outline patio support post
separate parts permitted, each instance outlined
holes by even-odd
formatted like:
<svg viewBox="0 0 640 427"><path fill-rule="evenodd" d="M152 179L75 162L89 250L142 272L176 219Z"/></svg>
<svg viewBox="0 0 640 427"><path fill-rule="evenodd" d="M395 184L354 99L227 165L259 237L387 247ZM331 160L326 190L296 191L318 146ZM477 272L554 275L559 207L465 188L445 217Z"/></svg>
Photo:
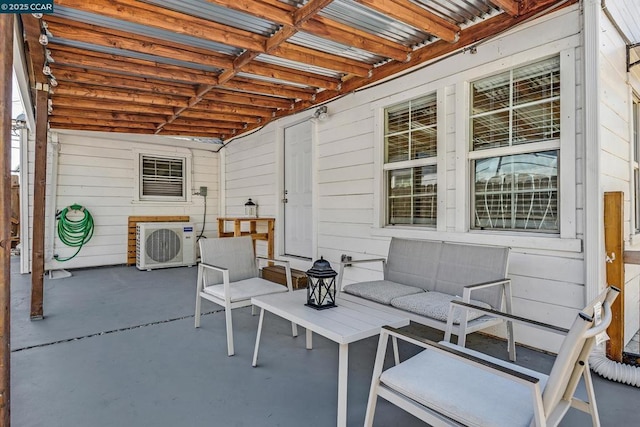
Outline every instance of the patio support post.
<svg viewBox="0 0 640 427"><path fill-rule="evenodd" d="M31 307L30 316L31 320L38 320L43 319L43 296L44 262L45 212L46 171L47 157L47 135L48 113L48 84L37 83L36 92L36 122L34 176L33 224L32 251L32 274Z"/></svg>
<svg viewBox="0 0 640 427"><path fill-rule="evenodd" d="M11 190L10 186L11 129L12 86L13 42L13 32L14 16L10 14L0 14L0 158L0 200L2 204L0 216L0 254L2 265L0 269L0 407L0 426L10 426L10 283L10 263L11 241L10 235L11 223Z"/></svg>
<svg viewBox="0 0 640 427"><path fill-rule="evenodd" d="M624 251L624 214L623 210L624 194L621 190L614 192L604 192L604 223L607 285L616 286L620 291L620 295L611 305L613 318L607 332L610 338L606 345L607 358L619 362L623 362L624 340L624 330L625 316L624 311L625 279L624 264L625 260Z"/></svg>

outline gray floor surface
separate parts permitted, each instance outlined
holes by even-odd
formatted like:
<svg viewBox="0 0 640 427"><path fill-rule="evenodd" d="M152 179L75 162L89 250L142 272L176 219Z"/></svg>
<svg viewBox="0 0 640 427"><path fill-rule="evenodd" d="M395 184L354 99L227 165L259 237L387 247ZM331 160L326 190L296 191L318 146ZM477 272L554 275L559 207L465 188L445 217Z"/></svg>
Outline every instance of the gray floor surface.
<svg viewBox="0 0 640 427"><path fill-rule="evenodd" d="M148 271L122 266L72 270L71 278L45 279L44 321L29 321L31 276L19 274L18 258L13 258L11 281L11 414L12 426L26 427L179 426L335 426L336 414L338 353L336 344L321 337L314 338L314 350L305 350L304 333L295 339L290 336L290 324L270 314L266 314L258 368L251 368L251 361L258 319L249 308L233 310L236 356L227 357L223 312L216 305L204 302L201 329L193 328L196 268L177 268ZM640 426L640 389L603 379L594 374L595 388L603 426ZM350 345L348 404L348 426L359 426L363 423L377 337ZM376 413L376 426L425 426L422 422L381 400ZM553 361L551 356L524 348L518 348L518 363L547 373ZM475 334L469 339L469 347L504 358L506 354L504 343ZM590 426L590 417L572 409L561 426ZM441 340L441 332L428 330L428 338ZM403 355L414 353L414 348L400 347Z"/></svg>

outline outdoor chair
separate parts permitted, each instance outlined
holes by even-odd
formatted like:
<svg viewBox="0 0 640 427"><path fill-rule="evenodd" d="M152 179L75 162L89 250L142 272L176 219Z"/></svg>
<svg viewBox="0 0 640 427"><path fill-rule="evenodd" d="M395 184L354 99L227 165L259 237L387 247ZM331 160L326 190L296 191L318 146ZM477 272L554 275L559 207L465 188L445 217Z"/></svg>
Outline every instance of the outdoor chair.
<svg viewBox="0 0 640 427"><path fill-rule="evenodd" d="M255 256L251 236L201 239L199 242L201 261L198 266L195 319L195 328L200 327L201 307L201 299L205 299L224 307L225 311L228 356L234 355L234 348L233 331L231 310L251 305L251 297L282 292L292 291L291 273L289 262ZM284 265L286 276L286 287L259 277L259 260ZM297 326L292 323L292 334L297 337Z"/></svg>
<svg viewBox="0 0 640 427"><path fill-rule="evenodd" d="M372 426L378 395L433 426L503 426L507 427L526 426L557 426L571 406L590 414L594 426L600 425L588 360L589 355L596 341L596 336L606 330L611 321L611 305L620 292L617 288L609 287L577 315L569 330L513 316L507 316L513 321L564 335L564 339L549 375L538 372L444 341L436 343L399 329L384 327L380 335L364 426ZM389 336L423 347L423 351L383 372L383 366ZM573 397L581 376L584 380L588 400L584 401ZM465 303L455 303L462 309L485 310Z"/></svg>

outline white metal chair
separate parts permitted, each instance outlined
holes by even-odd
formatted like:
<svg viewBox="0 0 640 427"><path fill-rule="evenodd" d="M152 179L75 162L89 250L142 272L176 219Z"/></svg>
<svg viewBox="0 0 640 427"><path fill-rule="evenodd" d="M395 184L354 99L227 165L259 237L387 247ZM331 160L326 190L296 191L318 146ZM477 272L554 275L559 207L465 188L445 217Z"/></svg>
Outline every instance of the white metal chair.
<svg viewBox="0 0 640 427"><path fill-rule="evenodd" d="M433 426L557 426L571 406L590 414L594 426L600 425L588 360L598 334L606 330L612 318L610 306L618 295L619 290L611 286L578 315L569 330L509 315L511 320L538 328L565 335L564 339L549 376L445 341L435 343L401 330L386 327L381 331L364 426L372 426L378 395ZM383 365L389 336L426 348L417 355L398 364L383 372ZM582 375L589 400L583 401L573 396ZM469 304L455 303L464 309L472 308ZM481 308L473 306L474 311Z"/></svg>
<svg viewBox="0 0 640 427"><path fill-rule="evenodd" d="M291 271L288 261L271 259L255 256L251 236L202 239L199 241L201 261L198 266L195 318L195 328L200 327L201 307L201 299L203 298L224 307L225 311L228 353L231 357L234 353L234 346L231 310L251 305L251 297L282 292L292 291ZM270 261L274 263L284 265L286 274L286 287L259 277L259 260ZM297 326L292 323L292 335L297 337Z"/></svg>

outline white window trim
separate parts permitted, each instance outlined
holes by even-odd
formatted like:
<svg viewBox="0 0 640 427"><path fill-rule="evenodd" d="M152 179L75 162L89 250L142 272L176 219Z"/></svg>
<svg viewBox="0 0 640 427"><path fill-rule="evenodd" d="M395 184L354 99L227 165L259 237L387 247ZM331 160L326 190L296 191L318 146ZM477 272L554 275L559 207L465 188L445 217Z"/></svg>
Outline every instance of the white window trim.
<svg viewBox="0 0 640 427"><path fill-rule="evenodd" d="M638 202L636 199L635 176L636 171L640 172L640 165L635 161L637 150L640 150L640 141L634 140L634 104L638 104L638 115L640 116L640 95L630 88L629 118L630 118L628 126L630 139L629 162L630 169L629 176L629 196L631 201L630 206L630 233L629 240L632 247L640 243L640 232L636 231L639 226L636 222L636 213ZM638 130L638 139L640 139L640 128ZM638 119L638 123L640 127L640 117Z"/></svg>
<svg viewBox="0 0 640 427"><path fill-rule="evenodd" d="M377 103L373 105L374 115L374 138L376 142L374 156L374 187L373 204L374 208L373 219L373 229L400 229L408 226L411 230L440 231L446 230L446 195L447 191L446 174L446 116L445 87L434 89L421 88L404 93L399 96L387 98L384 103ZM385 173L389 169L408 168L424 164L423 159L394 162L393 167L384 162L384 123L385 117L384 112L386 108L434 93L436 93L437 116L436 114L437 136L436 155L433 159L433 163L436 167L437 185L437 210L436 227L416 225L386 225L387 203Z"/></svg>
<svg viewBox="0 0 640 427"><path fill-rule="evenodd" d="M576 93L575 68L575 48L569 48L559 52L560 60L560 112L562 121L559 145L557 140L536 143L536 148L559 149L559 187L558 191L559 207L559 223L560 233L535 233L542 238L549 240L553 238L568 239L577 239L576 224L576 177L575 164L576 124L575 97ZM470 197L471 193L470 161L479 157L485 157L494 149L482 150L481 154L470 150L469 127L469 104L470 82L497 73L493 71L473 77L468 77L467 81L458 84L456 90L465 96L456 96L456 105L464 119L458 121L456 130L464 136L457 139L456 150L456 161L457 189L466 189L458 192L456 199L458 205L465 208L457 210L456 232L471 231ZM529 63L540 61L543 57L534 60L524 61L520 64L512 62L506 70L520 67ZM526 231L498 231L503 235L522 235ZM522 150L526 152L531 151L531 147L522 146ZM481 233L490 232L487 230L472 230ZM464 183L459 175L465 175ZM491 234L498 232L492 229ZM573 243L569 247L576 247ZM459 172L465 170L464 174Z"/></svg>
<svg viewBox="0 0 640 427"><path fill-rule="evenodd" d="M187 149L175 148L172 150L160 150L149 147L138 147L133 149L134 179L133 195L132 204L160 205L165 205L169 204L173 206L192 204L192 155L191 151ZM184 173L185 183L184 188L185 194L185 198L172 198L172 197L152 199L142 199L140 193L141 193L140 168L140 159L142 155L148 156L169 158L180 159L184 159L185 167Z"/></svg>
<svg viewBox="0 0 640 427"><path fill-rule="evenodd" d="M541 248L548 251L582 253L582 239L577 238L576 215L576 78L575 47L572 42L555 45L556 51L550 44L523 54L512 55L507 62L502 58L461 74L459 81L448 87L455 87L455 160L455 194L449 194L447 178L446 128L452 124L446 122L445 87L434 87L438 84L444 85L444 81L438 81L384 99L373 104L374 118L374 139L376 143L374 154L374 215L371 233L377 237L401 237L443 240L465 243L485 243L489 235L493 244L522 248ZM560 74L562 83L560 92L562 125L560 141L559 184L559 210L560 234L532 233L523 231L470 230L470 196L469 103L470 82L499 72L538 61L554 54L560 54ZM437 230L411 226L384 226L385 198L383 174L384 157L383 124L385 107L434 91L438 91L438 209ZM447 196L455 203L455 224L447 224ZM530 60L535 53L537 60Z"/></svg>

